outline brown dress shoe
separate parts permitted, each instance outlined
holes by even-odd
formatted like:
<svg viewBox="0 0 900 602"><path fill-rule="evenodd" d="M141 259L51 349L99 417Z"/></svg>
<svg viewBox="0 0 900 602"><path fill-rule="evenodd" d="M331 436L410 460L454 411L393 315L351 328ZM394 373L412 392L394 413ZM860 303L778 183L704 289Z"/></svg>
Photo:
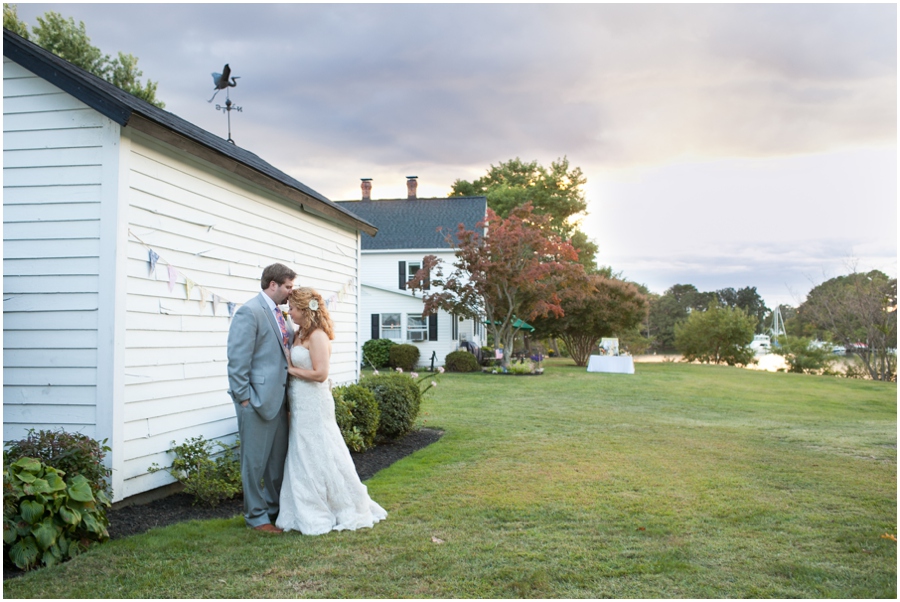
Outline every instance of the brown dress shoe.
<svg viewBox="0 0 900 602"><path fill-rule="evenodd" d="M253 528L253 530L262 532L273 533L283 533L282 529L278 528L271 524L264 524Z"/></svg>

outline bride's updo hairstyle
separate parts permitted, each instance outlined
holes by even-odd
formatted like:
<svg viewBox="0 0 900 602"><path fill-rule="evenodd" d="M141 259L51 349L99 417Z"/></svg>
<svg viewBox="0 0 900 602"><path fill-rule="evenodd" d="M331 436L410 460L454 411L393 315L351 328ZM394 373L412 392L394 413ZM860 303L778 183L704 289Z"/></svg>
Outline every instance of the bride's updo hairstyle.
<svg viewBox="0 0 900 602"><path fill-rule="evenodd" d="M288 299L290 306L303 312L309 320L310 326L308 330L302 333L302 340L306 340L311 332L318 328L324 331L330 340L334 340L334 334L333 323L325 303L320 294L310 287L300 287L293 290Z"/></svg>

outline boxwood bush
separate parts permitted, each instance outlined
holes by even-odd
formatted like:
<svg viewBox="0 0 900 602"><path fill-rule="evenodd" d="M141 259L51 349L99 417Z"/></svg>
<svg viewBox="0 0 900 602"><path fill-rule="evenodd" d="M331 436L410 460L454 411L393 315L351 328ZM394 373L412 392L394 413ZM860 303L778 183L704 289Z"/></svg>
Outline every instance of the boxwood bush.
<svg viewBox="0 0 900 602"><path fill-rule="evenodd" d="M368 389L373 393L381 414L377 435L379 439L386 440L396 439L410 431L418 415L421 401L421 393L418 385L408 374L394 373L387 373L367 376L360 380L360 385Z"/></svg>
<svg viewBox="0 0 900 602"><path fill-rule="evenodd" d="M372 391L360 385L351 385L335 387L332 392L335 403L335 411L338 424L345 442L349 449L358 452L366 451L373 446L380 421L381 413L378 404Z"/></svg>
<svg viewBox="0 0 900 602"><path fill-rule="evenodd" d="M450 352L446 357L444 366L447 371L454 372L471 372L479 370L479 363L475 355L467 351L461 350Z"/></svg>
<svg viewBox="0 0 900 602"><path fill-rule="evenodd" d="M391 339L370 339L363 344L363 364L376 369L387 367L390 360L390 349L396 345Z"/></svg>
<svg viewBox="0 0 900 602"><path fill-rule="evenodd" d="M418 363L420 355L419 347L411 344L399 344L390 348L389 353L389 365L393 368L400 368L404 370L410 371L414 369Z"/></svg>

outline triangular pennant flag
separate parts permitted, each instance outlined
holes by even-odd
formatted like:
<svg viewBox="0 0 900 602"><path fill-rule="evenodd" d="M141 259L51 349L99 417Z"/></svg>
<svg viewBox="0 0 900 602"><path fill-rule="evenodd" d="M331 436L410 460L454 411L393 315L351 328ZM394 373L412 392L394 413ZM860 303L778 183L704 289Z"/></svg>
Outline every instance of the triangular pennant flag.
<svg viewBox="0 0 900 602"><path fill-rule="evenodd" d="M205 288L201 286L199 289L200 291L200 297L201 305L204 306L207 301L207 292Z"/></svg>
<svg viewBox="0 0 900 602"><path fill-rule="evenodd" d="M220 298L217 294L213 294L212 296L213 312L213 316L217 315L217 310Z"/></svg>
<svg viewBox="0 0 900 602"><path fill-rule="evenodd" d="M192 290L195 285L195 283L191 280L189 278L185 277L185 281L186 297L187 300L190 300Z"/></svg>
<svg viewBox="0 0 900 602"><path fill-rule="evenodd" d="M149 274L153 274L158 260L159 256L156 252L151 249L149 251L149 261L150 265L149 270Z"/></svg>
<svg viewBox="0 0 900 602"><path fill-rule="evenodd" d="M175 284L177 273L174 267L168 264L168 283L169 291L172 292Z"/></svg>

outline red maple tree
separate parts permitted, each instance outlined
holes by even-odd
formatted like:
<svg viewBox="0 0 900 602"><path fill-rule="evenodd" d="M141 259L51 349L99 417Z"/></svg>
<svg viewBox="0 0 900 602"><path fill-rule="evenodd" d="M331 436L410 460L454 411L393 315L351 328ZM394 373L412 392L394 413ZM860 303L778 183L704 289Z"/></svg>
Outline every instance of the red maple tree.
<svg viewBox="0 0 900 602"><path fill-rule="evenodd" d="M424 258L422 268L408 283L409 289L423 291L424 313L429 314L439 309L475 319L484 318L496 344L505 349L502 365L508 367L518 320L526 321L541 316L553 315L560 317L565 314L560 302L560 291L585 275L574 246L555 235L549 227L549 216L534 214L531 202L512 210L505 220L488 208L486 219L478 224L475 230L466 230L461 223L454 237L447 237L455 250L455 259L451 267L432 254ZM430 281L430 291L424 291L425 283Z"/></svg>

